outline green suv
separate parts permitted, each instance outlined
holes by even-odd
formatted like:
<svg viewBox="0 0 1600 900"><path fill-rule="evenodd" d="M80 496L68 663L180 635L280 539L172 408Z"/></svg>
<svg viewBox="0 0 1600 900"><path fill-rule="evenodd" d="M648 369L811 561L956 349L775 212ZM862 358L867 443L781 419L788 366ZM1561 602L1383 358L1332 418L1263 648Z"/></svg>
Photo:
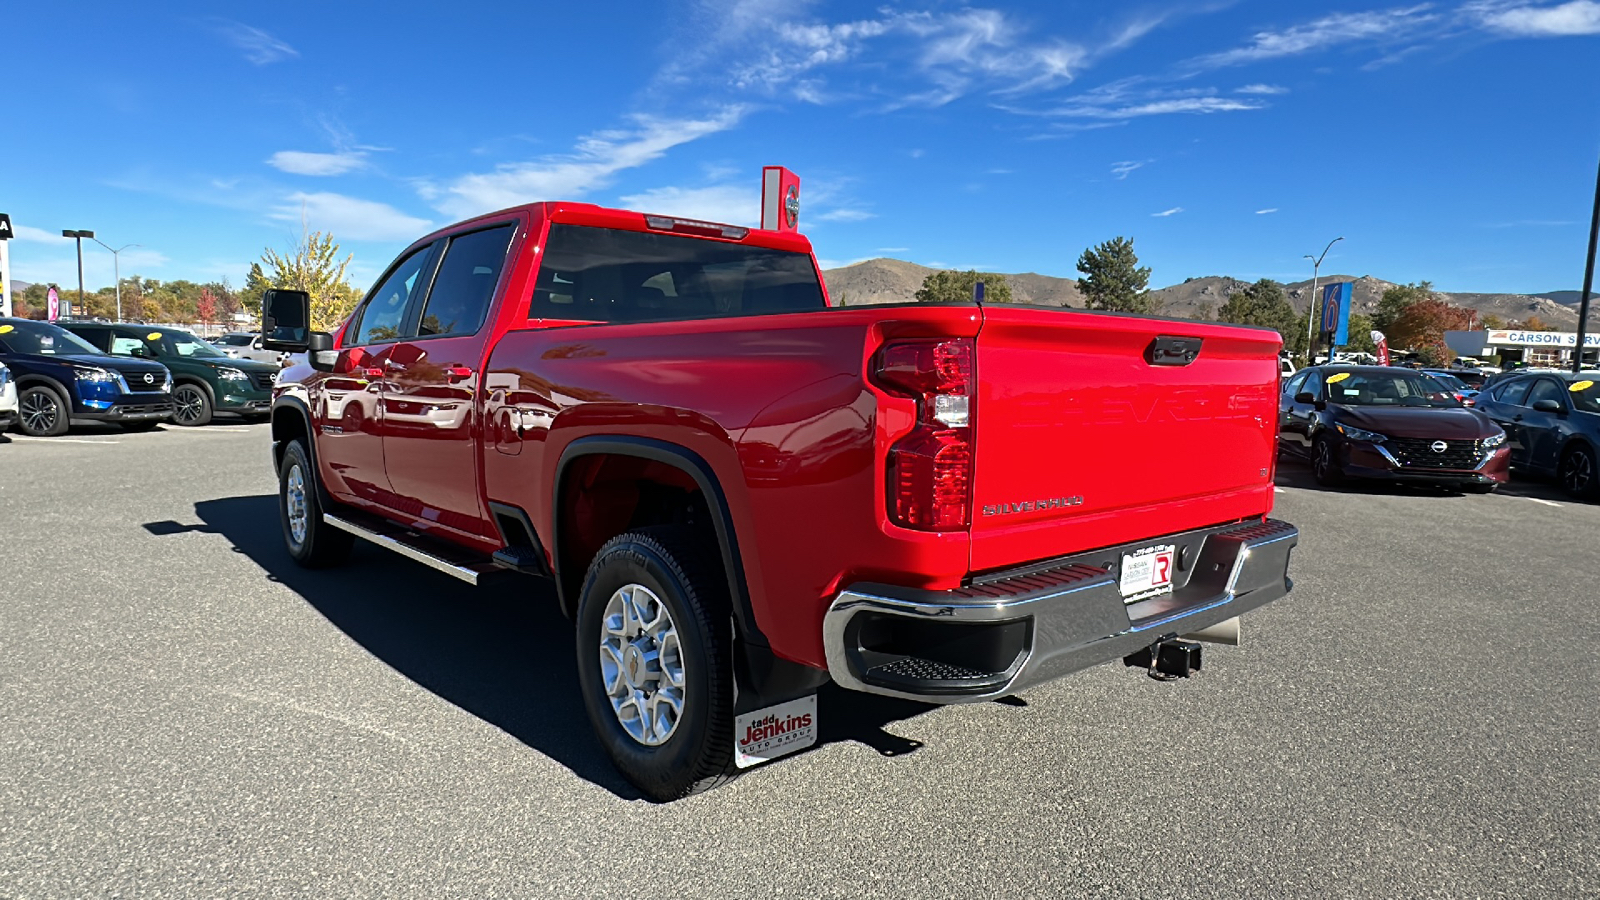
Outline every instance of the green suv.
<svg viewBox="0 0 1600 900"><path fill-rule="evenodd" d="M266 417L270 413L271 390L280 367L271 363L231 358L202 339L180 329L140 325L85 323L59 323L101 350L115 355L154 360L164 364L172 373L173 423L186 426L197 426L209 423L215 412L229 412L251 417Z"/></svg>

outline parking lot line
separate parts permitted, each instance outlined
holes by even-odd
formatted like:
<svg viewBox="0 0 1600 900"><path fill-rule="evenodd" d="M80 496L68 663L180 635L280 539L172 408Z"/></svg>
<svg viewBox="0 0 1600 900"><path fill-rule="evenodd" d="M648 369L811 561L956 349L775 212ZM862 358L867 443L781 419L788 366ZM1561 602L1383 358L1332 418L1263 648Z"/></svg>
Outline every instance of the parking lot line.
<svg viewBox="0 0 1600 900"><path fill-rule="evenodd" d="M1552 507L1560 508L1561 504L1551 501L1539 498L1527 497L1526 499L1530 500L1530 501Z"/></svg>
<svg viewBox="0 0 1600 900"><path fill-rule="evenodd" d="M112 440L78 439L57 437L35 437L23 435L9 435L10 440L17 441L32 441L52 443L108 444L116 444L120 441Z"/></svg>

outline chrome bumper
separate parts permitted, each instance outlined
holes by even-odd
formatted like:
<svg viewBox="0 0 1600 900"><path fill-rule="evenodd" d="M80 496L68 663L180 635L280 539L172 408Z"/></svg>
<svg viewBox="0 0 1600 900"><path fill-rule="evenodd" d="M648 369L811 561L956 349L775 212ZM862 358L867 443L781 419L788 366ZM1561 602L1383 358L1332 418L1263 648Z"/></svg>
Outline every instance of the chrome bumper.
<svg viewBox="0 0 1600 900"><path fill-rule="evenodd" d="M840 593L824 616L824 642L830 676L842 687L860 691L936 703L974 702L1002 696L1091 666L1120 659L1168 637L1200 631L1284 596L1293 586L1287 575L1290 554L1298 540L1298 530L1287 522L1269 521L1194 531L1101 550L1067 559L1042 570L1032 567L981 580L956 591L930 591L860 583ZM1172 593L1125 604L1115 568L1102 565L1123 553L1162 543L1180 548Z"/></svg>

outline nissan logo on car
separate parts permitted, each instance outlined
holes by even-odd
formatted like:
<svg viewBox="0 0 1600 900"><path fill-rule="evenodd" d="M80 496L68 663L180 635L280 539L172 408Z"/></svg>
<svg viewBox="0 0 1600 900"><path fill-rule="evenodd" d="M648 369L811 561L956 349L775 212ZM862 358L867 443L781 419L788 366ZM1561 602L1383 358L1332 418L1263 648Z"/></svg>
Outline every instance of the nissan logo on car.
<svg viewBox="0 0 1600 900"><path fill-rule="evenodd" d="M154 384L154 379L153 374L149 373L144 373L143 378L144 382L148 384Z"/></svg>
<svg viewBox="0 0 1600 900"><path fill-rule="evenodd" d="M1433 442L1430 446L1431 450L1436 453L1444 453L1448 448L1448 444L1443 440Z"/></svg>

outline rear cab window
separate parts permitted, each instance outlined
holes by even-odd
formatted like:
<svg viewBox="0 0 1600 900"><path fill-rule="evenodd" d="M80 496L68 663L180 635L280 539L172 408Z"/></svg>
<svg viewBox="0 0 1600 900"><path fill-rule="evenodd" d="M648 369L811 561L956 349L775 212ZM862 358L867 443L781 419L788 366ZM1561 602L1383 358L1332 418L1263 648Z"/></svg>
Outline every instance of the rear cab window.
<svg viewBox="0 0 1600 900"><path fill-rule="evenodd" d="M825 309L826 303L810 254L691 237L556 223L551 225L530 309L529 318L621 323L747 316Z"/></svg>

